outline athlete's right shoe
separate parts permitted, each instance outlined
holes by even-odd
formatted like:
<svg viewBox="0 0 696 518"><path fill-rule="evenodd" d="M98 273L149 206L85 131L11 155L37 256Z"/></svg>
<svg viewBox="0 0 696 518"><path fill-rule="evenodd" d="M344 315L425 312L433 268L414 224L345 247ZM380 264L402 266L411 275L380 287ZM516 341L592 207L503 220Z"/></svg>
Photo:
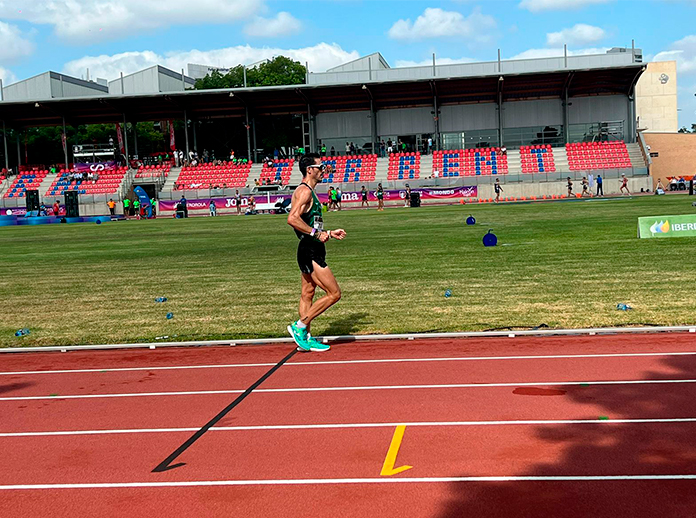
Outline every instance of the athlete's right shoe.
<svg viewBox="0 0 696 518"><path fill-rule="evenodd" d="M311 349L308 340L307 332L307 328L300 328L297 326L297 322L294 322L288 326L287 329L289 333L299 348L305 351L310 351Z"/></svg>

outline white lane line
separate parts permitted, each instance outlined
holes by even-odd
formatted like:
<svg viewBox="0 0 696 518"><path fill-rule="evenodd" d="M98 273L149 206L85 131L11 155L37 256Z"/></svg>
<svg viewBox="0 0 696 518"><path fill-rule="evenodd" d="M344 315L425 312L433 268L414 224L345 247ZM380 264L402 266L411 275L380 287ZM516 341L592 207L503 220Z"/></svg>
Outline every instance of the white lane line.
<svg viewBox="0 0 696 518"><path fill-rule="evenodd" d="M376 478L290 479L227 480L165 482L135 482L113 483L35 484L0 485L0 490L46 490L69 489L99 489L144 488L197 487L224 486L292 485L325 485L358 484L430 483L475 482L511 482L544 481L552 482L567 481L623 481L696 480L696 474L668 474L666 475L592 475L584 476L580 475L540 476L480 476L458 477L432 477L410 478L386 477Z"/></svg>
<svg viewBox="0 0 696 518"><path fill-rule="evenodd" d="M620 358L637 357L680 356L695 356L696 352L667 352L665 353L618 353L596 354L559 355L492 356L470 357L403 358L391 359L352 360L289 362L284 365L288 366L305 366L367 364L400 363L468 361L521 360L556 359ZM254 367L272 367L277 363L253 363L243 364L219 364L147 367L109 368L77 369L0 372L0 376L23 375L52 374L99 373L110 372L153 371L203 369L218 369Z"/></svg>
<svg viewBox="0 0 696 518"><path fill-rule="evenodd" d="M543 381L535 382L442 384L406 385L313 387L277 388L257 389L253 391L254 394L265 393L295 393L318 392L351 391L392 390L413 389L449 389L472 388L513 387L533 386L537 387L591 385L632 385L655 384L677 384L696 383L696 379L659 379L648 380L590 381ZM55 400L110 398L143 397L182 396L233 394L239 394L246 391L239 389L229 390L189 391L134 393L89 394L79 395L55 395L0 397L0 401Z"/></svg>
<svg viewBox="0 0 696 518"><path fill-rule="evenodd" d="M456 427L479 426L511 426L524 425L593 424L597 425L628 424L696 423L696 418L629 418L605 420L595 419L539 420L509 420L487 421L444 421L410 422L354 423L275 425L257 425L222 427L212 427L209 431L266 431L289 430L320 430L343 429L378 428L393 428L397 426L420 427ZM180 428L113 429L109 430L40 431L36 432L8 432L0 433L0 438L68 436L128 434L164 433L194 432L199 431L197 427L184 427Z"/></svg>

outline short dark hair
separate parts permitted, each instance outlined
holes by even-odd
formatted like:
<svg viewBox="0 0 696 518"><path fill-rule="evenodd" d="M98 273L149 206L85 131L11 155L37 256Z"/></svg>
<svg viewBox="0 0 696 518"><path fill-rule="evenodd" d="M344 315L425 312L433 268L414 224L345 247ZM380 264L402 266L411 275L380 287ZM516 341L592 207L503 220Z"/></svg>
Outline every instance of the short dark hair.
<svg viewBox="0 0 696 518"><path fill-rule="evenodd" d="M299 161L299 165L300 171L303 177L307 175L307 167L315 164L315 160L320 158L319 154L315 153L307 153L301 157Z"/></svg>

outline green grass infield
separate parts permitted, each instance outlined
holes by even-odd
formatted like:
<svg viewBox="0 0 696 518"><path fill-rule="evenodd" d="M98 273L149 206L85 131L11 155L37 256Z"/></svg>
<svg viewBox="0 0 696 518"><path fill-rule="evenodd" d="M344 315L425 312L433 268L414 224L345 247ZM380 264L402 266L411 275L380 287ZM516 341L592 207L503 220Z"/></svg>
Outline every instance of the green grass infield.
<svg viewBox="0 0 696 518"><path fill-rule="evenodd" d="M696 323L696 294L693 262L696 238L637 240L638 216L693 213L690 197L674 196L491 205L427 206L415 209L355 210L324 214L327 228L346 228L347 239L327 244L327 260L343 290L343 299L314 322L313 335L470 331L504 328L530 328L544 323L551 328L603 327L633 325L683 325ZM167 341L283 337L288 323L296 319L301 278L296 261L297 239L283 216L166 219L112 223L0 227L0 295L4 308L0 316L0 347L144 342L167 336ZM485 248L481 238L491 228L498 235L498 247ZM14 337L16 329L30 328L30 336ZM464 219L471 214L478 220L475 226L467 226ZM617 303L628 303L634 310L617 311ZM158 296L168 297L166 303L154 303Z"/></svg>

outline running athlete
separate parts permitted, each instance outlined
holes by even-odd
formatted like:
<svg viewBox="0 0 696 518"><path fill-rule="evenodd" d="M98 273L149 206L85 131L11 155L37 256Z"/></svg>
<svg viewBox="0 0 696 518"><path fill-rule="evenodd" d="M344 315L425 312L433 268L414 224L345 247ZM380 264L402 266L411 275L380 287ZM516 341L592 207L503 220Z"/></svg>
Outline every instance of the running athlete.
<svg viewBox="0 0 696 518"><path fill-rule="evenodd" d="M384 194L382 184L380 183L379 182L377 190L375 193L376 198L377 196L378 202L378 211L383 211L384 209L384 205L383 198Z"/></svg>
<svg viewBox="0 0 696 518"><path fill-rule="evenodd" d="M499 178L496 178L495 185L494 183L494 188L496 196L495 200L496 204L500 199L500 193L504 191L503 190L502 186L500 185Z"/></svg>
<svg viewBox="0 0 696 518"><path fill-rule="evenodd" d="M567 183L568 197L572 197L573 182L572 182L570 177L567 177Z"/></svg>
<svg viewBox="0 0 696 518"><path fill-rule="evenodd" d="M361 204L361 208L364 207L369 207L368 197L368 193L364 185L363 184L361 191L361 197L362 199Z"/></svg>
<svg viewBox="0 0 696 518"><path fill-rule="evenodd" d="M407 183L406 185L406 190L404 198L405 202L404 208L405 207L410 207L411 191L410 187Z"/></svg>
<svg viewBox="0 0 696 518"><path fill-rule="evenodd" d="M623 190L625 189L627 195L631 195L627 186L628 180L624 173L623 175L622 173L622 183L620 189L620 191L623 195Z"/></svg>
<svg viewBox="0 0 696 518"><path fill-rule="evenodd" d="M583 177L582 182L582 196L584 197L585 195L590 196L591 196L589 190L588 191L589 185L588 181L586 177Z"/></svg>
<svg viewBox="0 0 696 518"><path fill-rule="evenodd" d="M324 243L332 238L340 240L345 239L346 233L344 229L324 230L321 205L313 189L321 181L326 168L317 153L309 153L300 158L299 165L303 180L294 192L288 217L288 224L293 227L300 241L298 247L297 258L302 277L301 295L299 309L300 319L288 326L288 331L301 350L319 352L329 350L329 346L311 337L310 330L311 322L341 299L341 290L325 259L326 252ZM317 285L325 292L324 296L313 302Z"/></svg>
<svg viewBox="0 0 696 518"><path fill-rule="evenodd" d="M234 197L236 205L237 213L239 215L241 214L242 204L242 197L237 188Z"/></svg>

